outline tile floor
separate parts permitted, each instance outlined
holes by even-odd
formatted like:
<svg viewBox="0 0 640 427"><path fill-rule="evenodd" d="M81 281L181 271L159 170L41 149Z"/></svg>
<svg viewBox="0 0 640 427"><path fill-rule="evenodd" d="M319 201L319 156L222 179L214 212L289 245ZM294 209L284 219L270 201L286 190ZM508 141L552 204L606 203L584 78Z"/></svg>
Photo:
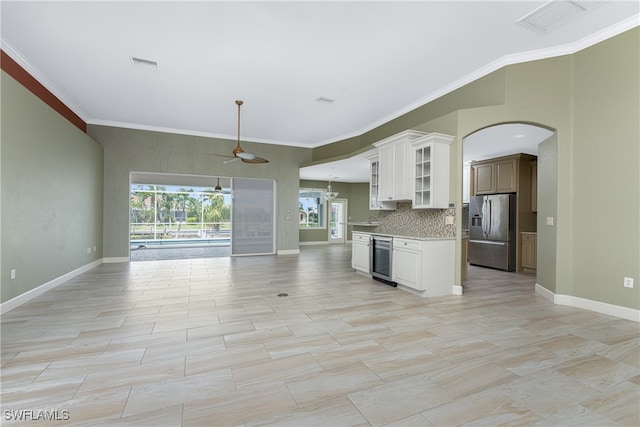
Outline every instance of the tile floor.
<svg viewBox="0 0 640 427"><path fill-rule="evenodd" d="M350 266L350 246L334 245L323 247L303 247L300 255L137 262L128 264L104 264L2 316L2 425L19 425L15 417L40 410L67 420L44 422L24 421L22 425L237 426L274 425L305 426L390 426L513 425L640 426L640 331L637 323L574 308L554 305L534 293L535 276L471 268L464 295L425 299L354 273Z"/></svg>

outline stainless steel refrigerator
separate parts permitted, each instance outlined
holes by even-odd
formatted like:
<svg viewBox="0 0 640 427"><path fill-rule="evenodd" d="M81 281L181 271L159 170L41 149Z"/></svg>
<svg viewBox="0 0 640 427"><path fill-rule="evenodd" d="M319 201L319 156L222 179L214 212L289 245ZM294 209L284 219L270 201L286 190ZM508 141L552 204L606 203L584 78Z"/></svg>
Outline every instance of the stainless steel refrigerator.
<svg viewBox="0 0 640 427"><path fill-rule="evenodd" d="M497 195L475 196L470 198L469 211L469 244L468 251L469 263L473 265L489 267L509 271L515 271L516 265L516 194L499 194Z"/></svg>

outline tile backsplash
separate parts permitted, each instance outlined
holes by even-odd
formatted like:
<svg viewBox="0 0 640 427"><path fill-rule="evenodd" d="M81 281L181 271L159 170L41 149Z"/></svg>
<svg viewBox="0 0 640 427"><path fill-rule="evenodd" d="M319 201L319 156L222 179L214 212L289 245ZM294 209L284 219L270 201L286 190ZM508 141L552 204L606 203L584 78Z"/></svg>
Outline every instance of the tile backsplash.
<svg viewBox="0 0 640 427"><path fill-rule="evenodd" d="M412 209L411 202L398 202L397 207L395 211L380 211L379 216L379 225L376 231L380 233L424 238L431 237L455 237L455 224L451 225L445 224L445 216L450 215L455 216L455 209Z"/></svg>

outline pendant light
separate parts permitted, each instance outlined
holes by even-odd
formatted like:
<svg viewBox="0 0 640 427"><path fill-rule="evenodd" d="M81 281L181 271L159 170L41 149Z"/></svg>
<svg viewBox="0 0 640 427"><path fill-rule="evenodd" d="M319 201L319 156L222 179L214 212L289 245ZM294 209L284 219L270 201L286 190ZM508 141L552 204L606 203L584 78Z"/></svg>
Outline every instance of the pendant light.
<svg viewBox="0 0 640 427"><path fill-rule="evenodd" d="M325 197L328 201L337 197L339 193L337 192L333 192L331 184L331 174L329 177L329 181L328 186L325 192Z"/></svg>
<svg viewBox="0 0 640 427"><path fill-rule="evenodd" d="M214 189L215 191L215 193L222 193L222 187L220 185L219 178L218 176L217 183L217 184Z"/></svg>

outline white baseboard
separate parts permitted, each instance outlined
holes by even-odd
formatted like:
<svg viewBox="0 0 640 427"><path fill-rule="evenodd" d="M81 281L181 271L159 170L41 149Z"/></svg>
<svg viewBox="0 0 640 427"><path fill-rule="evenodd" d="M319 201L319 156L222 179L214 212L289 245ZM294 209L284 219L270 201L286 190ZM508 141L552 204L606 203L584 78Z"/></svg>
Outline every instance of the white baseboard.
<svg viewBox="0 0 640 427"><path fill-rule="evenodd" d="M107 258L103 258L103 263L125 263L130 262L130 258L128 257L109 257Z"/></svg>
<svg viewBox="0 0 640 427"><path fill-rule="evenodd" d="M292 249L288 250L279 250L277 251L277 255L298 255L300 254L300 250L298 249Z"/></svg>
<svg viewBox="0 0 640 427"><path fill-rule="evenodd" d="M535 293L543 297L551 302L556 303L555 298L555 294L551 291L540 285L536 283L535 286Z"/></svg>
<svg viewBox="0 0 640 427"><path fill-rule="evenodd" d="M28 291L9 300L1 304L0 305L0 315L4 314L9 311L14 309L41 295L54 288L88 271L102 264L104 260L100 259L92 262L84 266L63 275Z"/></svg>
<svg viewBox="0 0 640 427"><path fill-rule="evenodd" d="M453 295L463 295L463 286L461 285L453 285Z"/></svg>
<svg viewBox="0 0 640 427"><path fill-rule="evenodd" d="M327 245L330 243L327 241L312 241L308 242L300 242L299 245L302 246L322 245Z"/></svg>
<svg viewBox="0 0 640 427"><path fill-rule="evenodd" d="M566 305L620 318L640 322L640 310L630 308L611 304L568 295L556 294L552 292L540 285L536 283L535 288L536 293L558 305Z"/></svg>

